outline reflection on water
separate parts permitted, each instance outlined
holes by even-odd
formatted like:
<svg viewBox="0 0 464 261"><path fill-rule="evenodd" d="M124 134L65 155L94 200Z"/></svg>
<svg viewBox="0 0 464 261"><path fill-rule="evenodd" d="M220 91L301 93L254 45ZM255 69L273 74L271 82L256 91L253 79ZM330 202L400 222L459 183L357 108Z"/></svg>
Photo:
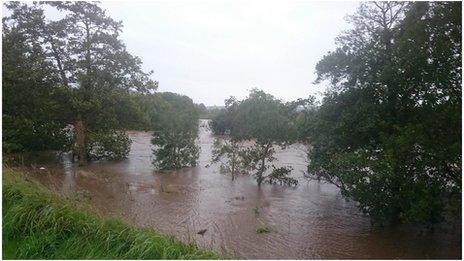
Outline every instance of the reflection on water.
<svg viewBox="0 0 464 261"><path fill-rule="evenodd" d="M279 163L294 167L294 176L301 180L297 188L264 185L259 189L251 177L241 176L234 181L228 176L220 174L216 164L208 167L213 137L202 120L199 138L201 153L198 167L166 173L155 172L151 163L152 159L151 134L146 132L129 132L133 143L128 159L118 162L96 162L79 169L64 154L59 161L44 158L37 166L47 167L37 177L42 183L64 195L72 195L81 190L87 191L91 198L89 202L104 214L120 217L129 222L139 226L152 227L164 233L172 234L185 241L192 240L203 247L233 254L240 258L252 259L375 258L461 258L461 228L455 228L454 232L437 230L433 232L409 228L380 228L371 226L369 219L360 213L353 202L344 200L335 186L314 181L309 182L302 179L306 164L304 146L296 145L284 150L276 150ZM262 226L269 227L271 232L259 234L255 231ZM205 233L201 235L196 232L205 229Z"/></svg>

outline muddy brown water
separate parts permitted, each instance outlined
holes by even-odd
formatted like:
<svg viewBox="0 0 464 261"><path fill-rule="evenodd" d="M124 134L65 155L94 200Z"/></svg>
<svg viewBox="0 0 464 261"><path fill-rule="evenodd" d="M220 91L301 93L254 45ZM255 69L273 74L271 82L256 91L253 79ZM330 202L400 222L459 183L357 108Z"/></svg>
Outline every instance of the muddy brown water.
<svg viewBox="0 0 464 261"><path fill-rule="evenodd" d="M171 234L184 241L195 241L199 246L245 259L329 259L404 258L408 259L441 258L461 259L461 227L443 228L432 231L408 227L384 227L372 226L369 219L358 210L355 203L344 199L334 185L304 180L302 172L306 167L305 147L301 145L294 145L284 150L277 149L278 163L293 166L293 176L301 180L297 188L282 187L277 185L263 185L260 189L250 176L240 176L233 182L229 176L220 174L218 165L207 166L210 160L212 143L214 138L206 126L206 121L202 119L199 137L201 152L198 166L167 173L155 172L152 163L151 132L128 132L133 142L129 157L125 160L117 162L95 162L80 168L72 164L66 155L50 159L46 157L34 159L36 169L43 167L35 176L42 183L63 195L76 198L83 195L102 214L121 218L137 226L153 228L167 234ZM257 233L257 228L269 228L270 233ZM203 236L196 233L205 229Z"/></svg>

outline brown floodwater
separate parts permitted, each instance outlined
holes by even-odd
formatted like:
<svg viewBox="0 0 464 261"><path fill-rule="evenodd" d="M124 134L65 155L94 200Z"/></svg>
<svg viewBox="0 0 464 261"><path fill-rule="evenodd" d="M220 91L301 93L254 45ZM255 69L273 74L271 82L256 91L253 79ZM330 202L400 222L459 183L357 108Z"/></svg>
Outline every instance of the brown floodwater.
<svg viewBox="0 0 464 261"><path fill-rule="evenodd" d="M150 227L167 234L171 234L184 241L195 241L199 246L246 259L394 259L461 258L461 224L430 231L422 228L400 226L380 227L371 225L370 220L358 210L354 202L345 200L335 186L315 181L308 181L303 178L303 172L306 168L305 146L294 145L284 150L277 149L278 164L289 165L294 168L293 174L300 182L297 188L282 187L278 185L264 185L259 189L251 176L240 176L233 182L229 176L220 173L217 164L209 167L213 137L203 120L200 124L199 142L201 151L198 167L187 168L172 172L156 172L152 164L151 132L128 132L133 142L129 157L125 160L117 162L95 162L80 168L72 164L67 155L57 156L55 160L47 158L35 158L35 167L38 171L37 179L50 188L68 197L85 196L98 211L105 215L114 216L141 227ZM269 228L270 233L257 233L257 228ZM196 233L205 229L203 236ZM45 170L38 169L45 166Z"/></svg>

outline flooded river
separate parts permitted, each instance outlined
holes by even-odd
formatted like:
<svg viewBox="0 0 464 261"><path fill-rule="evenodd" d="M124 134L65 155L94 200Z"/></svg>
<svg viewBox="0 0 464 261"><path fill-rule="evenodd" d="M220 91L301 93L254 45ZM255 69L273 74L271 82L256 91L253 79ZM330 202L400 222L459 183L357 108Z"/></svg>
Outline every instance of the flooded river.
<svg viewBox="0 0 464 261"><path fill-rule="evenodd" d="M151 134L147 132L129 132L133 143L128 159L118 162L96 162L82 168L75 167L67 157L62 157L58 163L48 160L37 162L37 167L46 167L36 177L48 187L69 197L84 196L101 214L119 217L137 226L150 227L167 234L171 234L184 241L194 241L200 246L246 259L292 259L393 258L461 258L461 228L430 231L404 227L389 227L383 228L372 226L368 218L358 211L355 204L343 198L336 187L328 184L304 180L303 175L306 165L304 146L295 145L285 150L277 150L277 157L280 164L290 165L294 168L293 175L300 180L298 188L264 185L259 189L251 176L240 176L233 182L229 176L219 173L219 167L215 165L209 167L213 137L202 120L199 138L201 152L198 167L163 173L154 171L152 160ZM257 233L257 228L269 227L270 233ZM196 233L206 228L204 235Z"/></svg>

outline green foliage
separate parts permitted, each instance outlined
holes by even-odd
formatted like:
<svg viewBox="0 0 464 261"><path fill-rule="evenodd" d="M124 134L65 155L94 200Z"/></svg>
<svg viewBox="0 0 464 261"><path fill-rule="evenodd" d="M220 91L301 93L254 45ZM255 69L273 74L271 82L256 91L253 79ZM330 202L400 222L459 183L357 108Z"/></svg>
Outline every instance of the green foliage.
<svg viewBox="0 0 464 261"><path fill-rule="evenodd" d="M243 151L238 142L233 140L216 138L213 144L212 157L211 163L220 163L220 168L221 172L226 173L230 173L233 181L237 174L246 173L246 168L243 164L242 160L241 155Z"/></svg>
<svg viewBox="0 0 464 261"><path fill-rule="evenodd" d="M58 86L58 80L53 71L53 64L47 60L43 50L27 42L27 34L17 27L8 27L4 23L2 37L3 50L2 55L2 95L3 109L2 113L3 127L2 148L5 153L41 150L48 150L61 149L65 144L66 140L63 129L66 125L67 110L64 103L67 92ZM31 17L36 17L37 13L32 13ZM22 17L16 20L23 21Z"/></svg>
<svg viewBox="0 0 464 261"><path fill-rule="evenodd" d="M304 100L300 98L294 101L288 102L286 103L286 107L291 120L294 122L296 129L297 137L297 141L303 143L308 143L307 139L309 135L311 129L308 127L312 126L308 123L314 122L313 121L314 116L317 111L317 105L316 100L314 96L310 96Z"/></svg>
<svg viewBox="0 0 464 261"><path fill-rule="evenodd" d="M169 236L162 235L150 229L141 229L133 227L114 219L103 218L82 203L64 200L42 187L37 183L28 181L21 172L6 170L2 176L2 194L3 204L2 219L3 259L213 259L220 258L217 254L199 249L192 244L184 244Z"/></svg>
<svg viewBox="0 0 464 261"><path fill-rule="evenodd" d="M272 144L283 145L291 143L296 139L296 129L293 123L290 119L285 104L271 95L260 90L254 89L250 93L248 98L238 103L239 104L230 106L238 106L233 117L231 129L231 135L234 139L241 140L254 140L259 144Z"/></svg>
<svg viewBox="0 0 464 261"><path fill-rule="evenodd" d="M13 118L7 115L3 114L2 121L3 125L2 148L4 153L22 152L27 151L61 150L69 141L66 131L59 122L47 121L40 119L35 120L27 117L17 117Z"/></svg>
<svg viewBox="0 0 464 261"><path fill-rule="evenodd" d="M88 144L86 147L88 150L87 154L91 160L96 160L104 159L109 160L120 160L126 158L130 151L130 147L132 142L128 136L124 131L119 131L109 130L107 131L97 132L93 132L89 131L87 139Z"/></svg>
<svg viewBox="0 0 464 261"><path fill-rule="evenodd" d="M242 101L238 101L233 98L226 100L225 109L214 118L211 124L214 133L219 134L229 133L232 144L218 144L218 146L213 154L213 161L217 161L219 157L225 156L228 157L228 166L231 167L231 163L238 163L241 172L252 173L259 186L264 182L273 183L271 184L279 183L287 185L296 185L298 180L288 177L291 171L285 172L280 171L278 174L266 174L270 167L269 163L275 160L274 153L275 153L274 146L279 146L283 148L296 140L297 136L296 128L289 114L291 110L281 101L262 91L254 89L250 93L249 97ZM239 149L234 143L248 141L250 145ZM233 159L238 156L240 160Z"/></svg>
<svg viewBox="0 0 464 261"><path fill-rule="evenodd" d="M199 115L200 119L212 119L221 111L221 107L215 106L206 106L202 103L196 105L199 112Z"/></svg>
<svg viewBox="0 0 464 261"><path fill-rule="evenodd" d="M198 120L199 118L198 113L192 100L188 96L167 92L162 93L158 93L158 95L160 102L153 104L155 105L154 110L152 115L154 124L154 131L169 131L192 132L196 135L198 131Z"/></svg>
<svg viewBox="0 0 464 261"><path fill-rule="evenodd" d="M318 81L329 80L333 87L326 95L319 109L310 111L298 121L302 135L311 143L309 157L311 163L307 169L313 177L333 183L339 187L344 195L358 201L362 210L371 215L375 221L384 222L395 221L436 223L449 213L459 214L461 193L461 4L448 2L428 2L406 3L383 2L379 3L364 3L351 20L355 27L337 38L339 48L325 56L317 65Z"/></svg>
<svg viewBox="0 0 464 261"><path fill-rule="evenodd" d="M62 143L61 135L52 135L58 133L69 124L82 126L83 131L75 133L78 148L86 147L78 150L81 158L93 158L94 155L84 155L95 149L84 146L92 146L96 142L104 145L100 149L120 146L108 144L116 130L124 126L137 126L146 124L148 120L141 112L131 98L132 93L148 93L157 89L157 83L150 79L151 72L147 73L143 72L140 59L128 53L119 36L123 24L107 16L98 3L82 2L35 2L31 4L16 2L9 2L4 5L12 14L3 20L3 62L4 104L6 109L3 113L15 127L28 128L34 127L36 130L17 132L9 131L5 141L8 150L56 149L56 143ZM57 19L47 19L44 11L45 7L63 14ZM93 139L99 137L105 140L85 142L86 134ZM30 131L38 138L32 144ZM104 131L109 131L105 134L94 135ZM17 140L24 140L23 144L18 144ZM102 154L113 154L109 151Z"/></svg>
<svg viewBox="0 0 464 261"><path fill-rule="evenodd" d="M288 166L286 167L280 167L278 168L274 166L273 167L272 173L267 176L267 182L271 184L278 184L283 185L296 186L299 182L295 179L287 176L292 172L293 168Z"/></svg>
<svg viewBox="0 0 464 261"><path fill-rule="evenodd" d="M213 133L217 135L223 135L229 133L230 133L231 130L233 125L233 120L235 116L238 105L238 101L233 97L231 97L225 101L225 107L217 112L216 116L210 121L210 127Z"/></svg>
<svg viewBox="0 0 464 261"><path fill-rule="evenodd" d="M199 155L199 146L195 144L196 135L187 132L173 133L159 132L161 133L155 133L152 143L156 146L154 150L155 158L153 163L159 170L170 170L196 166Z"/></svg>
<svg viewBox="0 0 464 261"><path fill-rule="evenodd" d="M196 166L199 155L199 146L195 143L198 133L198 113L192 100L186 96L170 93L160 93L161 102L156 103L152 114L154 125L154 132L152 142L155 146L154 151L155 158L153 162L158 169L167 170L178 169L184 167Z"/></svg>
<svg viewBox="0 0 464 261"><path fill-rule="evenodd" d="M129 93L130 94L121 93L121 94L114 96L115 103L113 103L118 105L113 107L113 114L119 128L127 130L138 130L147 131L152 129L152 124L150 116L150 111L144 106L149 106L144 103L148 103L148 99L142 100L141 96L142 97L155 95L151 94Z"/></svg>

